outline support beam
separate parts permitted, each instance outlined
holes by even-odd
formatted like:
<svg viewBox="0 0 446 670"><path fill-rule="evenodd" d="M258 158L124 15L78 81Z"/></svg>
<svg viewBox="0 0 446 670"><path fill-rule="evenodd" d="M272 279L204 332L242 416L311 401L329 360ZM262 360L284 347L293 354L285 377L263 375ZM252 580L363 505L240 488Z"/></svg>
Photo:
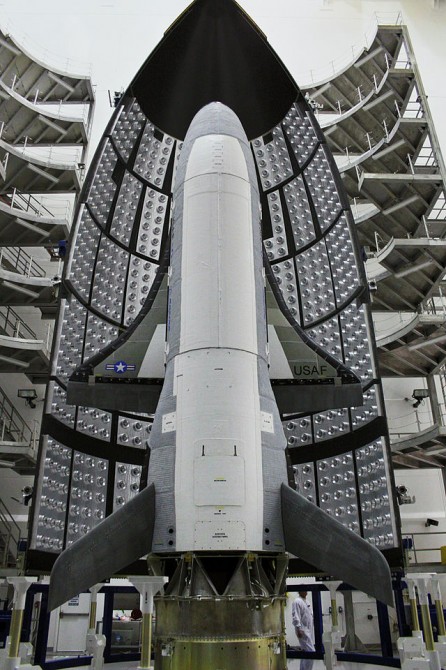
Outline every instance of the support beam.
<svg viewBox="0 0 446 670"><path fill-rule="evenodd" d="M17 367L25 369L29 367L30 363L28 362L23 361L15 359L11 357L3 355L0 355L0 361L9 364L16 365Z"/></svg>
<svg viewBox="0 0 446 670"><path fill-rule="evenodd" d="M31 299L35 299L39 298L39 293L31 290L19 284L14 283L7 280L3 280L2 285L15 291L25 295L31 298Z"/></svg>

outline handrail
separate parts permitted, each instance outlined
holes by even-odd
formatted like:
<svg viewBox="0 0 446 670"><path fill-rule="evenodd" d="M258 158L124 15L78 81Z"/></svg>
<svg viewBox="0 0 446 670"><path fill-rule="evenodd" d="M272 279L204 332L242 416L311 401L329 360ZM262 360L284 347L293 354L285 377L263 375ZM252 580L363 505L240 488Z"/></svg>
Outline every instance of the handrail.
<svg viewBox="0 0 446 670"><path fill-rule="evenodd" d="M5 92L20 104L27 106L35 111L41 112L45 115L49 113L52 118L56 118L63 122L73 123L82 123L86 126L88 121L90 109L92 102L73 102L61 100L57 102L53 100L49 101L41 97L41 91L37 88L34 93L33 98L29 97L29 92L28 88L23 86L20 77L14 74L10 83L3 79L0 83Z"/></svg>
<svg viewBox="0 0 446 670"><path fill-rule="evenodd" d="M25 194L15 188L10 192L0 195L0 202L4 202L10 208L31 214L35 216L48 219L65 217L68 221L71 217L71 211L72 207L69 199L63 199L56 197L50 198L43 196L36 197L30 194Z"/></svg>
<svg viewBox="0 0 446 670"><path fill-rule="evenodd" d="M70 221L72 212L72 205L69 198L63 199L56 196L50 197L42 195L37 198L30 194L24 194L15 188L5 196L0 196L10 207L32 214L38 217L50 219L63 217Z"/></svg>
<svg viewBox="0 0 446 670"><path fill-rule="evenodd" d="M42 204L37 198L30 194L24 194L14 187L12 194L9 196L10 200L10 206L27 211L31 210L35 214L38 216L42 216L53 217L52 212L44 206ZM46 214L41 214L43 210Z"/></svg>
<svg viewBox="0 0 446 670"><path fill-rule="evenodd" d="M446 368L443 364L439 371L440 384L442 396L439 400L439 404L440 414L443 425L446 424Z"/></svg>
<svg viewBox="0 0 446 670"><path fill-rule="evenodd" d="M446 300L445 302L446 295L445 297L440 285L439 287L439 295L435 297L429 298L423 302L420 306L420 313L425 314L443 316L443 318L446 318ZM432 239L438 239L437 237Z"/></svg>
<svg viewBox="0 0 446 670"><path fill-rule="evenodd" d="M36 438L34 432L18 412L0 386L0 442L5 441L11 441L30 444L34 449Z"/></svg>
<svg viewBox="0 0 446 670"><path fill-rule="evenodd" d="M21 247L2 247L0 250L0 265L2 265L2 259L6 260L20 275L27 277L45 277L46 274L44 269L26 252Z"/></svg>
<svg viewBox="0 0 446 670"><path fill-rule="evenodd" d="M7 307L0 307L0 331L7 335L15 338L30 339L37 339L36 333L30 329L17 313L9 306Z"/></svg>
<svg viewBox="0 0 446 670"><path fill-rule="evenodd" d="M415 548L415 536L420 536L425 538L429 536L440 535L445 536L445 544L446 542L446 531L430 531L429 533L423 532L402 532L403 540L410 538L412 539L412 547L405 551L412 552L416 564L419 562L417 558L417 553L419 554L423 552L441 551L440 546L430 547Z"/></svg>
<svg viewBox="0 0 446 670"><path fill-rule="evenodd" d="M53 167L56 169L76 169L80 161L82 154L82 148L74 145L72 149L68 154L68 147L59 144L48 146L31 145L26 142L20 145L9 142L0 138L3 149L9 154L17 156L29 161L48 167Z"/></svg>
<svg viewBox="0 0 446 670"><path fill-rule="evenodd" d="M423 438L422 432L429 430L433 430L435 427L432 416L430 404L422 405L414 409L412 399L395 398L388 400L389 407L388 412L388 425L390 437L392 443L398 439L410 439L417 436ZM394 407L398 408L391 413L390 407ZM399 415L395 414L399 407Z"/></svg>
<svg viewBox="0 0 446 670"><path fill-rule="evenodd" d="M2 567L8 567L8 555L11 554L17 561L18 548L21 537L21 533L20 528L9 511L2 499L0 497L0 537L2 537L4 542L3 553L1 564Z"/></svg>

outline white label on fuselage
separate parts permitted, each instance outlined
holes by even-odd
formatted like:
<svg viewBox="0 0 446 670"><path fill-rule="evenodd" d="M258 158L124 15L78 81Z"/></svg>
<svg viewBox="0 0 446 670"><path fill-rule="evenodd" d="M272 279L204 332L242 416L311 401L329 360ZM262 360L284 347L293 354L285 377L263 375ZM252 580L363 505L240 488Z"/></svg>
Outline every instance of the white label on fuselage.
<svg viewBox="0 0 446 670"><path fill-rule="evenodd" d="M244 460L241 456L219 455L215 456L202 456L194 460L194 503L198 506L222 506L226 505L241 506L245 504L245 467Z"/></svg>
<svg viewBox="0 0 446 670"><path fill-rule="evenodd" d="M162 417L162 433L166 433L175 431L176 429L176 413L174 412L172 413L164 414Z"/></svg>
<svg viewBox="0 0 446 670"><path fill-rule="evenodd" d="M240 521L196 521L194 531L194 549L199 550L246 550L246 535L245 524Z"/></svg>
<svg viewBox="0 0 446 670"><path fill-rule="evenodd" d="M263 432L274 433L274 425L273 416L271 413L263 412L262 410L261 415L261 429Z"/></svg>

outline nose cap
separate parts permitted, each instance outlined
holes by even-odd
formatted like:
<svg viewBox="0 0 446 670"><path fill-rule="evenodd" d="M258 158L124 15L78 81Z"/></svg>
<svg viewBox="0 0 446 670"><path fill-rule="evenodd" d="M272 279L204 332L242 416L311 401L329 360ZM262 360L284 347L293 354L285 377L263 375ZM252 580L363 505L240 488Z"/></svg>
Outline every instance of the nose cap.
<svg viewBox="0 0 446 670"><path fill-rule="evenodd" d="M224 104L220 102L213 102L206 105L196 113L192 121L186 135L185 142L192 141L202 136L211 134L224 135L229 135L238 139L248 145L248 139L241 122L239 118L234 111Z"/></svg>
<svg viewBox="0 0 446 670"><path fill-rule="evenodd" d="M175 178L174 193L181 189L186 177L187 165L194 142L200 137L212 135L226 135L235 138L240 142L248 170L249 179L254 190L258 190L254 161L246 133L238 116L232 109L220 102L212 102L200 109L194 117L187 132L180 155Z"/></svg>

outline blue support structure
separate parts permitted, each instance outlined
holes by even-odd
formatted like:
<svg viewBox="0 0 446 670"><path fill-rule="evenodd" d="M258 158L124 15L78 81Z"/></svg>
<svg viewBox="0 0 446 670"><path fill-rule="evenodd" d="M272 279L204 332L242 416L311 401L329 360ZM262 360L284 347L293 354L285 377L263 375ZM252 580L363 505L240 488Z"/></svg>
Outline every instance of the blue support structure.
<svg viewBox="0 0 446 670"><path fill-rule="evenodd" d="M314 623L315 645L316 652L324 652L323 641L322 643L323 627L322 609L321 598L321 590L312 590L312 599L313 613Z"/></svg>
<svg viewBox="0 0 446 670"><path fill-rule="evenodd" d="M113 614L113 602L114 596L113 592L109 589L105 589L101 591L104 595L103 627L102 631L105 636L106 640L104 651L104 658L105 662L109 662L111 655L112 624Z"/></svg>
<svg viewBox="0 0 446 670"><path fill-rule="evenodd" d="M35 593L42 593L39 618L36 637L34 659L33 664L38 665L44 670L58 670L63 668L67 668L90 665L92 657L83 655L75 657L61 658L50 660L46 660L50 619L50 613L48 610L48 584L41 584L37 583L32 585L29 590L32 596L31 603Z"/></svg>
<svg viewBox="0 0 446 670"><path fill-rule="evenodd" d="M21 633L20 640L22 642L28 642L30 639L33 610L34 592L29 588L26 595L24 613Z"/></svg>
<svg viewBox="0 0 446 670"><path fill-rule="evenodd" d="M113 652L112 645L112 628L114 604L114 597L116 593L137 593L136 589L132 586L105 586L99 591L104 594L104 603L103 626L102 631L106 638L106 644L104 650L104 662L135 661L140 659L140 652Z"/></svg>
<svg viewBox="0 0 446 670"><path fill-rule="evenodd" d="M31 586L29 590L29 596L26 603L27 611L26 615L31 622L33 600L36 593L42 593L35 645L34 665L39 665L45 670L54 670L91 664L91 657L83 655L69 658L50 660L46 660L50 615L48 608L48 585L39 583ZM391 634L387 606L377 601L377 611L380 635L382 656L364 654L337 652L338 661L346 661L394 667L400 667L399 659L393 656ZM321 592L327 590L323 582L318 583L291 585L287 588L290 592L307 591L311 593L314 619L315 643L315 652L307 652L287 649L287 658L302 658L323 659L324 651L322 642L323 624ZM135 593L134 587L128 586L116 587L105 585L100 592L104 594L103 633L106 638L106 645L104 651L104 659L105 663L120 661L134 661L139 659L139 653L113 653L112 644L112 628L115 593ZM404 627L405 623L401 581L395 584L395 598L400 634ZM351 588L344 584L340 589Z"/></svg>
<svg viewBox="0 0 446 670"><path fill-rule="evenodd" d="M11 611L3 610L0 613L0 649L5 648L7 636L9 635L10 624L11 620Z"/></svg>
<svg viewBox="0 0 446 670"><path fill-rule="evenodd" d="M35 646L34 664L39 665L45 670L57 670L61 668L66 668L87 665L91 663L91 656L82 655L67 658L51 660L46 659L50 618L50 613L48 609L48 584L34 584L29 588L30 598L28 606L31 611L34 594L41 591L42 597ZM136 589L132 586L124 587L112 587L105 585L100 592L104 594L103 629L102 631L106 638L106 645L104 651L104 662L114 662L124 660L132 661L139 660L140 653L112 653L112 629L114 597L115 593L136 593Z"/></svg>
<svg viewBox="0 0 446 670"><path fill-rule="evenodd" d="M395 603L395 608L397 617L399 636L402 637L411 636L411 628L407 621L406 612L406 608L403 596L403 589L407 587L406 583L402 580L403 576L402 574L398 574L393 580L393 587Z"/></svg>
<svg viewBox="0 0 446 670"><path fill-rule="evenodd" d="M336 652L337 659L341 662L350 662L354 663L378 665L386 667L391 667L400 668L401 664L400 659L396 657L389 657L385 658L379 656L366 654L349 652L348 653L342 652Z"/></svg>
<svg viewBox="0 0 446 670"><path fill-rule="evenodd" d="M393 651L387 605L379 601L376 602L379 627L382 656L384 657L393 658Z"/></svg>
<svg viewBox="0 0 446 670"><path fill-rule="evenodd" d="M36 638L34 660L34 665L44 666L46 660L46 656L50 621L50 613L48 610L48 585L39 589L42 593L40 605L40 611ZM38 591L34 587L38 585L33 585L30 589Z"/></svg>
<svg viewBox="0 0 446 670"><path fill-rule="evenodd" d="M399 658L393 656L393 650L387 605L377 601L377 610L382 656L349 652L337 652L337 659L341 661L380 665L390 667L401 667ZM315 652L306 652L288 649L287 658L302 658L323 659L324 649L322 642L323 626L323 621L321 599L321 592L328 590L323 581L318 583L289 585L288 592L308 591L312 594L315 640ZM400 580L396 585L395 598L398 612L399 597L403 598ZM348 584L342 584L339 590L354 590ZM400 625L400 615L398 621Z"/></svg>

